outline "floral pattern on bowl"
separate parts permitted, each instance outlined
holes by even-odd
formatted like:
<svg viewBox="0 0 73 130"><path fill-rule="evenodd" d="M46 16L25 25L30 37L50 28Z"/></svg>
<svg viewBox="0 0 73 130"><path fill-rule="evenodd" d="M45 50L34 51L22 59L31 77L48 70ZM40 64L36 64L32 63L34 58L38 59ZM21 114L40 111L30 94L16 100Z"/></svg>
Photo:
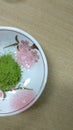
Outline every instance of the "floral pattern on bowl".
<svg viewBox="0 0 73 130"><path fill-rule="evenodd" d="M31 102L32 102L32 99L33 101L36 95L36 93L32 90L24 90L22 89L20 90L21 89L17 90L15 94L13 94L13 96L11 98L10 105L12 110L15 111L19 109L24 108Z"/></svg>
<svg viewBox="0 0 73 130"><path fill-rule="evenodd" d="M16 59L20 65L21 65L26 68L31 68L37 61L38 63L39 57L39 55L37 50L39 49L37 47L34 43L31 47L28 41L27 40L23 41L25 40L22 40L19 42L17 34L15 37L16 43L14 43L10 45L5 47L5 48L13 46L17 46L17 50L15 54Z"/></svg>
<svg viewBox="0 0 73 130"><path fill-rule="evenodd" d="M39 58L39 54L38 54L37 50L32 48L33 46L34 45L30 46L28 41L24 41L22 40L19 45L16 53L16 58L19 63L20 64L24 67L27 68L31 68L37 61L38 63Z"/></svg>

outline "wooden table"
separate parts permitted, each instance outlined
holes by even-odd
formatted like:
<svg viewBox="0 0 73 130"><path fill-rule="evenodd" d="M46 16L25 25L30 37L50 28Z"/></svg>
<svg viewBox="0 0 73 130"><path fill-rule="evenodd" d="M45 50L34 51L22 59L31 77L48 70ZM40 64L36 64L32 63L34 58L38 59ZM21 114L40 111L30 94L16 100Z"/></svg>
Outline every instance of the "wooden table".
<svg viewBox="0 0 73 130"><path fill-rule="evenodd" d="M3 130L73 130L73 0L0 0L0 26L12 26L17 27L24 30L30 34L34 37L35 37L42 47L46 55L48 63L49 69L49 75L47 84L45 89L39 100L29 109L26 111L20 114L14 116L6 117L0 117L0 129Z"/></svg>

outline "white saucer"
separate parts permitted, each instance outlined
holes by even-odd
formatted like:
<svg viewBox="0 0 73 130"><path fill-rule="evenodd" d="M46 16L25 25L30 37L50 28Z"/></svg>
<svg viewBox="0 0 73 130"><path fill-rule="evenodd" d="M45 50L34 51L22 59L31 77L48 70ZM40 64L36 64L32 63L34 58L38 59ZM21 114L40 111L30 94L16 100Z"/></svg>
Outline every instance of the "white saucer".
<svg viewBox="0 0 73 130"><path fill-rule="evenodd" d="M44 53L41 47L37 41L30 35L24 31L16 28L12 27L1 26L0 29L0 56L2 56L6 54L11 54L14 58L16 62L20 65L21 71L21 78L17 85L15 86L13 86L12 90L6 91L5 94L6 95L4 98L4 94L2 90L0 90L0 116L8 116L17 114L26 110L30 107L35 103L42 93L45 87L47 80L48 72L48 68L46 58Z"/></svg>

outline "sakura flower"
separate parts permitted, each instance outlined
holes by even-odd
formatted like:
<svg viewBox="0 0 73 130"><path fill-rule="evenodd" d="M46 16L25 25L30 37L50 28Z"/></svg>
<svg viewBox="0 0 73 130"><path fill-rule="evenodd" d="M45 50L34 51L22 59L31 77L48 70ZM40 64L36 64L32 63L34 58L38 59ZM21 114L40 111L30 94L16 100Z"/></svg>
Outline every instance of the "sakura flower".
<svg viewBox="0 0 73 130"><path fill-rule="evenodd" d="M30 46L28 41L24 41L22 40L19 45L19 48L16 53L16 59L19 63L20 64L26 68L30 68L33 64L34 66L34 63L38 62L39 56L37 49L33 49L32 46Z"/></svg>
<svg viewBox="0 0 73 130"><path fill-rule="evenodd" d="M12 110L17 110L23 108L24 108L30 103L33 101L36 95L35 91L33 90L27 90L23 89L25 90L22 89L20 90L16 90L16 93L13 94L10 100L10 105Z"/></svg>

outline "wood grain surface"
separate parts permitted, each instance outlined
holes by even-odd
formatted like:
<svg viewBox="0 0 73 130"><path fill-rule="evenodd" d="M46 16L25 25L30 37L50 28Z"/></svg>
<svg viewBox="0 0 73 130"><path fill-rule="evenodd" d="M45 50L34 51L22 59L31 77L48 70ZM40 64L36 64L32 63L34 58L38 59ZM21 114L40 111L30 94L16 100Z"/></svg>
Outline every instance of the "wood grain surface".
<svg viewBox="0 0 73 130"><path fill-rule="evenodd" d="M26 111L20 114L14 116L8 117L0 117L0 130L73 130L73 0L0 0L0 26L12 26L17 27L24 30L30 34L34 37L35 37L42 47L44 51L47 58L48 63L49 71L48 81L45 89L39 100L29 109Z"/></svg>

